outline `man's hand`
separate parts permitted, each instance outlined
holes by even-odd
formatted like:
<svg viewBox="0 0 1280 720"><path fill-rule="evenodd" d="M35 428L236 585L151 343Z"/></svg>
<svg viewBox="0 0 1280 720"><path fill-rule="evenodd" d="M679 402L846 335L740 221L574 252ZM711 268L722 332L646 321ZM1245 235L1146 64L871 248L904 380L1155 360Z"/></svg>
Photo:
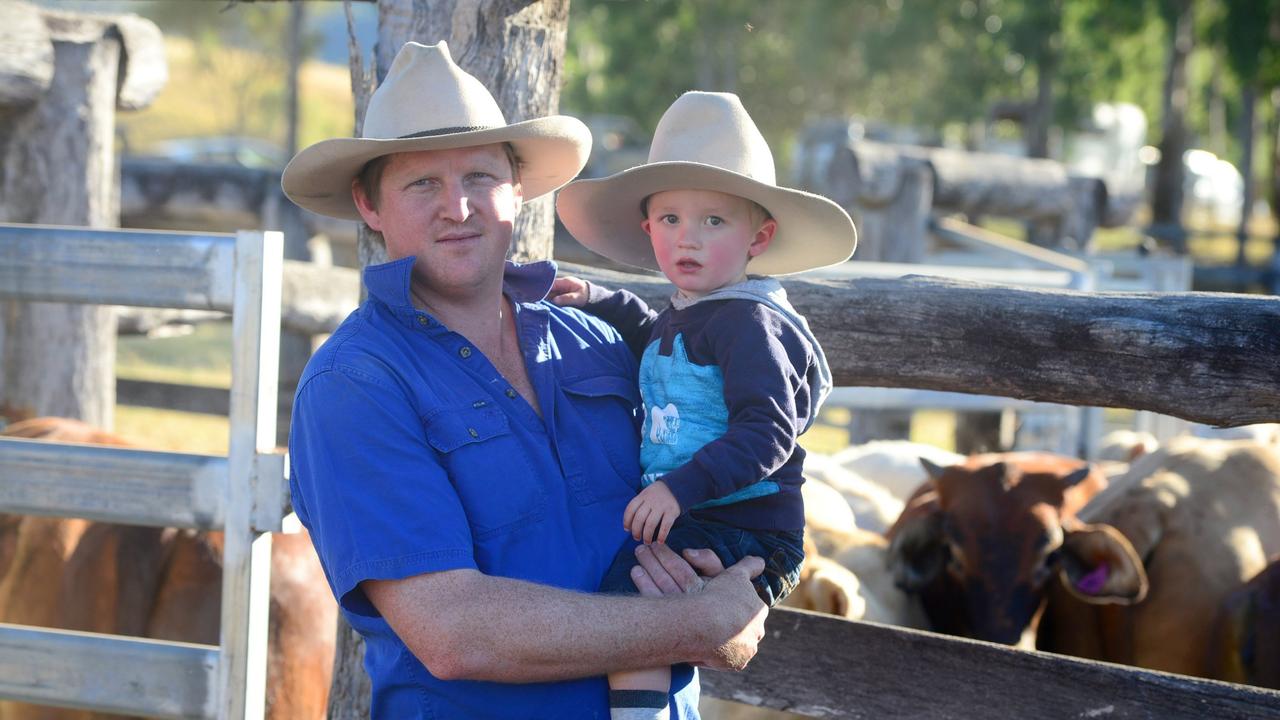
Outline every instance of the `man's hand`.
<svg viewBox="0 0 1280 720"><path fill-rule="evenodd" d="M546 298L561 306L584 307L587 303L589 286L587 282L579 278L571 276L563 276L555 278Z"/></svg>
<svg viewBox="0 0 1280 720"><path fill-rule="evenodd" d="M632 569L632 578L642 596L653 597L674 594L696 593L709 603L711 615L706 619L704 650L691 660L695 664L706 668L741 670L755 654L759 641L763 636L768 609L760 600L750 580L763 572L764 562L760 557L748 556L726 570L717 555L709 549L685 550L682 557L665 544L638 546L635 551L639 565Z"/></svg>
<svg viewBox="0 0 1280 720"><path fill-rule="evenodd" d="M701 590L707 579L715 577L725 570L717 554L709 549L687 549L679 556L667 544L657 544L636 546L635 553L638 563L631 571L631 577L641 595L649 597L658 597L671 594L695 592Z"/></svg>
<svg viewBox="0 0 1280 720"><path fill-rule="evenodd" d="M672 526L680 514L679 503L663 481L657 480L642 490L625 508L623 521L624 527L635 540L647 543L655 541L661 543L665 541Z"/></svg>
<svg viewBox="0 0 1280 720"><path fill-rule="evenodd" d="M764 561L750 555L709 580L698 594L698 600L704 600L711 609L705 620L705 639L708 650L706 654L690 658L693 664L711 669L741 671L757 653L758 643L763 637L768 608L759 598L750 580L764 571Z"/></svg>

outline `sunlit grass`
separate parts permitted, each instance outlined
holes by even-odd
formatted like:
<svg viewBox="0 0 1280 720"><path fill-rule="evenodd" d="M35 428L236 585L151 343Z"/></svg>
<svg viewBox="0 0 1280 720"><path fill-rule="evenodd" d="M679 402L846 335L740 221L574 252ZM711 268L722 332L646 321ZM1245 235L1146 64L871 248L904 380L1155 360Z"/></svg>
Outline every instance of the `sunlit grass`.
<svg viewBox="0 0 1280 720"><path fill-rule="evenodd" d="M151 339L140 336L120 337L117 350L117 376L123 378L212 387L229 388L231 380L231 326L229 322L198 324L193 333L183 336Z"/></svg>
<svg viewBox="0 0 1280 720"><path fill-rule="evenodd" d="M116 405L115 434L148 449L220 455L227 454L229 441L229 420L225 417L150 408Z"/></svg>
<svg viewBox="0 0 1280 720"><path fill-rule="evenodd" d="M229 388L231 379L231 326L229 322L198 324L194 332L186 336L151 339L139 336L120 337L117 350L117 376L122 378L221 388ZM208 454L225 454L228 448L229 420L225 417L152 408L116 405L115 432L145 448Z"/></svg>

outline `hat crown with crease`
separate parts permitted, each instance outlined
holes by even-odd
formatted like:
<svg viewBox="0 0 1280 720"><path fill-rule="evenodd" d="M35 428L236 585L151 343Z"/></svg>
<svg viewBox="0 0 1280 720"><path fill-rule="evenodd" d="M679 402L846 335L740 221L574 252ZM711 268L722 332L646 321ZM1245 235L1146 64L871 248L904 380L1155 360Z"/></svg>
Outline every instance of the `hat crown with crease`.
<svg viewBox="0 0 1280 720"><path fill-rule="evenodd" d="M591 145L590 132L582 122L569 116L548 116L507 124L502 110L486 86L453 62L446 44L425 45L409 41L399 50L384 81L371 97L364 119L361 137L324 139L298 152L285 169L281 181L284 192L297 205L326 216L357 220L362 218L352 199L352 182L366 164L376 158L400 153L471 148L489 145L510 144L519 160L519 185L524 201L549 193L570 181L584 167Z"/></svg>
<svg viewBox="0 0 1280 720"><path fill-rule="evenodd" d="M776 184L775 166L770 148L735 94L690 91L678 98L663 116L656 127L648 158L648 164L667 162L690 162L719 167L769 185Z"/></svg>
<svg viewBox="0 0 1280 720"><path fill-rule="evenodd" d="M362 138L394 139L505 126L506 120L499 106L484 85L453 62L446 43L441 41L436 47L409 42L396 56L385 80L371 96L364 120ZM456 103L440 102L440 98L458 98Z"/></svg>

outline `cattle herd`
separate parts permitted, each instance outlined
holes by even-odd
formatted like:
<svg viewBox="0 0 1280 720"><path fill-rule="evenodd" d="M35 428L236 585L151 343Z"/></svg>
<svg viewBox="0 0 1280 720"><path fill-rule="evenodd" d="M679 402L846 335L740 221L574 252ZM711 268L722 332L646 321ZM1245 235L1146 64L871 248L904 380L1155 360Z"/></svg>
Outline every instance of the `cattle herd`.
<svg viewBox="0 0 1280 720"><path fill-rule="evenodd" d="M1159 448L1145 438L1113 454L1122 461L1096 465L1044 453L1003 453L964 457L913 442L877 441L829 456L810 455L806 463L807 557L800 585L784 604L855 619L892 624L1135 666L1280 689L1280 440L1224 440L1184 437ZM110 525L81 520L0 515L0 622L216 644L219 617L221 540L220 533ZM336 609L305 533L276 536L273 546L268 712L275 719L324 718L333 653ZM10 424L3 435L65 442L128 443L73 420L39 418ZM88 717L85 713L0 702L0 720ZM707 717L744 717L742 711L715 707Z"/></svg>

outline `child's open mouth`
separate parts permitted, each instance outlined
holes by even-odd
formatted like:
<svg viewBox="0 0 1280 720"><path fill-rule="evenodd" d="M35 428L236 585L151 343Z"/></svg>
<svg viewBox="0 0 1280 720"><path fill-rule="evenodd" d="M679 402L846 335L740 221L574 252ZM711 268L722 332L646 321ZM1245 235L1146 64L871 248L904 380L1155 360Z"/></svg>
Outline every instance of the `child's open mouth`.
<svg viewBox="0 0 1280 720"><path fill-rule="evenodd" d="M702 267L701 264L693 260L687 259L682 259L677 262L676 265L681 271L688 272L694 272L698 270Z"/></svg>

